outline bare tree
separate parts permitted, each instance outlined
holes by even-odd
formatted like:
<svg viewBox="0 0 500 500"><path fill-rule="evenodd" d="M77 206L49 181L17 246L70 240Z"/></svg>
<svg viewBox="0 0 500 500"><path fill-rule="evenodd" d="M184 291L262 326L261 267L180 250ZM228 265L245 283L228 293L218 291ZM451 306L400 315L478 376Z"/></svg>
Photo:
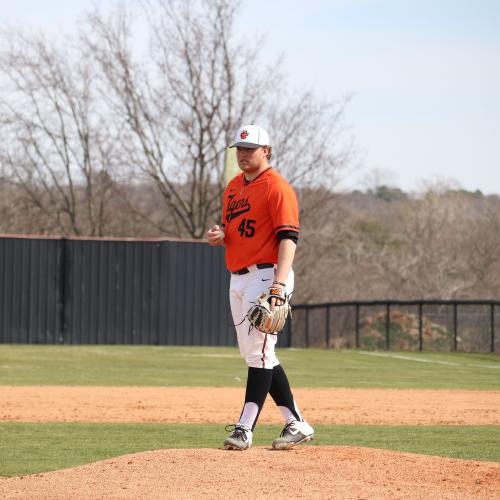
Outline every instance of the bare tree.
<svg viewBox="0 0 500 500"><path fill-rule="evenodd" d="M500 200L497 196L489 197L480 197L471 200L469 195L468 204L464 203L467 197L463 193L458 196L457 202L468 207L467 216L463 218L463 222L460 231L464 241L461 246L461 255L469 275L468 284L461 293L462 297L473 298L479 297L488 298L500 297Z"/></svg>
<svg viewBox="0 0 500 500"><path fill-rule="evenodd" d="M336 102L319 100L310 92L291 95L285 90L274 98L268 109L270 127L275 133L273 145L276 150L275 166L284 174L289 181L298 188L319 188L330 195L337 186L341 176L352 162L355 156L355 149L352 140L347 137L343 122L343 116L350 98L346 97Z"/></svg>
<svg viewBox="0 0 500 500"><path fill-rule="evenodd" d="M150 180L161 193L165 207L171 217L154 223L163 233L201 238L209 225L218 217L224 184L223 172L226 150L232 139L233 132L240 124L261 119L274 130L278 164L296 185L314 182L331 184L345 159L332 151L333 135L338 132L338 119L342 106L320 103L311 93L285 98L283 88L286 84L278 63L270 67L262 62L259 50L262 45L258 42L249 47L235 40L234 24L238 3L230 0L194 1L165 0L145 3L147 23L151 34L149 49L139 57L135 57L131 42L133 30L129 12L122 8L108 17L96 10L89 18L84 40L90 54L97 60L104 78L103 94L123 127L121 151L126 155L124 162L132 167L138 175ZM312 147L313 153L303 154L305 145ZM138 211L145 220L152 221L148 214Z"/></svg>
<svg viewBox="0 0 500 500"><path fill-rule="evenodd" d="M16 185L26 204L45 215L52 223L45 229L73 235L104 235L107 215L106 205L110 195L114 143L111 129L102 114L101 103L96 100L94 84L95 80L91 62L74 53L70 48L63 49L54 45L41 36L26 36L20 31L3 32L3 49L0 55L0 69L3 86L0 102L0 128L3 139L0 148L3 181Z"/></svg>
<svg viewBox="0 0 500 500"><path fill-rule="evenodd" d="M207 227L219 216L223 189L226 152L234 131L240 124L258 121L274 131L275 165L297 186L333 186L339 170L348 159L344 152L337 150L340 117L344 105L319 101L312 93L296 94L290 89L278 62L266 65L261 58L262 40L250 44L236 38L234 25L239 4L236 0L150 0L143 0L135 10L122 4L107 14L97 8L87 15L78 35L64 41L63 46L38 35L26 35L18 30L2 33L3 49L0 55L0 82L5 83L0 104L0 126L4 137L10 138L0 148L4 182L13 183L23 192L24 202L45 216L46 223L41 231L56 231L65 234L106 234L123 224L114 224L111 209L117 206L112 197L118 197L125 212L158 234L202 238ZM125 195L127 184L147 184L160 195L162 210L147 208L147 203ZM136 43L134 19L140 15L150 38L147 47L141 50ZM304 204L303 215L308 216L316 207Z"/></svg>
<svg viewBox="0 0 500 500"><path fill-rule="evenodd" d="M350 275L350 279L343 282L344 290L360 290L360 294L353 294L350 298L440 298L444 299L478 297L491 298L498 297L500 256L500 220L498 216L498 199L457 192L448 188L427 186L426 191L418 195L403 197L397 192L388 198L385 191L379 199L371 193L363 194L365 210L359 202L344 217L348 237L337 241L346 251L335 267L342 273Z"/></svg>

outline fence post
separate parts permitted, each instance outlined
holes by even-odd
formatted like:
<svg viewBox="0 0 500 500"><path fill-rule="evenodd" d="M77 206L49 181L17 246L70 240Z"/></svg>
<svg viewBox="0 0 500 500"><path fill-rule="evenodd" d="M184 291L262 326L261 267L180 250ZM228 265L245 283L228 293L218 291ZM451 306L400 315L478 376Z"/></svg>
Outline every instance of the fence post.
<svg viewBox="0 0 500 500"><path fill-rule="evenodd" d="M490 315L491 335L491 339L490 352L494 353L495 351L495 304L491 304L490 309Z"/></svg>
<svg viewBox="0 0 500 500"><path fill-rule="evenodd" d="M388 302L386 305L386 349L389 350L390 348L390 305Z"/></svg>
<svg viewBox="0 0 500 500"><path fill-rule="evenodd" d="M66 315L66 297L67 291L66 287L67 273L67 258L66 251L67 241L64 237L59 240L60 245L58 266L59 270L59 281L58 285L59 293L58 307L59 319L59 327L58 338L54 338L54 343L58 343L62 344L66 343L67 328Z"/></svg>
<svg viewBox="0 0 500 500"><path fill-rule="evenodd" d="M356 303L355 308L355 344L356 348L360 348L360 307L359 303Z"/></svg>
<svg viewBox="0 0 500 500"><path fill-rule="evenodd" d="M453 320L454 340L454 351L457 351L457 347L458 327L458 310L457 312L458 307L456 301L453 305Z"/></svg>
<svg viewBox="0 0 500 500"><path fill-rule="evenodd" d="M419 324L419 352L422 352L423 348L423 304L420 302L418 306Z"/></svg>

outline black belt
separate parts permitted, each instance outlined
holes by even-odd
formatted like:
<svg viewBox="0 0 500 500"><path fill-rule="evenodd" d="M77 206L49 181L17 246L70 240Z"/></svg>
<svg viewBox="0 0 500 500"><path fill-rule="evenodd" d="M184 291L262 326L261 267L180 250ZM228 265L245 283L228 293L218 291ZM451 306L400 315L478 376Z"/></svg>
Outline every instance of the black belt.
<svg viewBox="0 0 500 500"><path fill-rule="evenodd" d="M243 275L248 273L251 271L246 267L236 271L232 271L232 274L241 275ZM263 269L270 268L274 267L274 264L270 263L261 263L263 264L258 264L255 266L259 269Z"/></svg>

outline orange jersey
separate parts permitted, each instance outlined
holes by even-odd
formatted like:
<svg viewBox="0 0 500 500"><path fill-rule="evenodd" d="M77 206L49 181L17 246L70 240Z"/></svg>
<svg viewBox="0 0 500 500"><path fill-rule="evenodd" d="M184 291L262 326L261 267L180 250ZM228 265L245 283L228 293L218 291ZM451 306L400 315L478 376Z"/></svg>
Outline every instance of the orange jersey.
<svg viewBox="0 0 500 500"><path fill-rule="evenodd" d="M225 232L226 260L227 268L232 272L254 264L269 263L277 263L279 242L277 233L284 230L299 232L299 219L297 198L293 189L273 168L269 168L252 181L246 182L243 172L230 181L224 193L222 217L222 224Z"/></svg>

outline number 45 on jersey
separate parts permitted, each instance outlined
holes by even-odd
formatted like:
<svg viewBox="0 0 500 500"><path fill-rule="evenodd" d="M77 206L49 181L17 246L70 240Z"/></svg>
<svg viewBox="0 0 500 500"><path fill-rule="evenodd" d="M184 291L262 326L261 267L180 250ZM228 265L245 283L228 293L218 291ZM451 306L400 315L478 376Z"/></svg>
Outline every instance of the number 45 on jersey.
<svg viewBox="0 0 500 500"><path fill-rule="evenodd" d="M239 231L241 237L245 237L249 238L254 236L255 232L255 226L256 220L250 219L246 219L244 218L238 227L238 231Z"/></svg>

